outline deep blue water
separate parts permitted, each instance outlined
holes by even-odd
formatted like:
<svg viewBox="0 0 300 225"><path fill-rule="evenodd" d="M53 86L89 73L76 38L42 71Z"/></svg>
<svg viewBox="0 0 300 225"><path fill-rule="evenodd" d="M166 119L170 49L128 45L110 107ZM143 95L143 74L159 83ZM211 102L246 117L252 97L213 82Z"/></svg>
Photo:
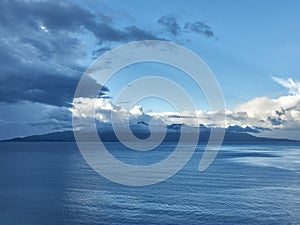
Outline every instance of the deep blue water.
<svg viewBox="0 0 300 225"><path fill-rule="evenodd" d="M281 224L300 224L300 146L295 144L288 144L224 145L215 161L205 172L198 172L198 166L204 147L200 145L189 162L181 171L171 178L158 184L144 187L133 187L116 184L100 176L89 167L82 157L75 143L0 143L0 225L15 225L22 224L26 225L99 224ZM174 144L170 143L163 144L158 151L144 152L127 151L117 143L108 143L113 155L119 159L131 164L149 164L167 157L171 152Z"/></svg>

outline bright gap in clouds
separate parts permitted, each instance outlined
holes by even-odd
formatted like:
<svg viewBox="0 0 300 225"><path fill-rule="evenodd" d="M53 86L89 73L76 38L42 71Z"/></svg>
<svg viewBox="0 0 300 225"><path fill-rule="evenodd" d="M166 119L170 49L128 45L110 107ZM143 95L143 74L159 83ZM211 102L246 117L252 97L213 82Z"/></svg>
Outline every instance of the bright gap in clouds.
<svg viewBox="0 0 300 225"><path fill-rule="evenodd" d="M141 106L142 108L144 113L147 113L145 114L156 112L154 113L172 112L177 112L177 109L169 102L168 101L158 97L147 97L143 99L135 103L137 104L134 105Z"/></svg>
<svg viewBox="0 0 300 225"><path fill-rule="evenodd" d="M110 96L112 97L112 101L115 105L119 105L124 107L128 102L132 103L132 99L130 97L126 99L122 98L122 102L115 101L116 99L124 88L129 90L134 87L137 92L132 94L138 96L143 92L145 88L150 89L152 84L146 83L139 86L134 86L134 82L137 80L140 80L144 78L148 78L152 76L166 79L176 83L191 99L196 109L209 110L209 106L207 102L206 98L201 89L189 75L178 69L172 66L166 64L155 62L143 62L130 65L118 71L110 77L104 85L110 88ZM140 102L141 106L143 107L144 111L149 111L149 110L157 112L174 111L174 109L169 107L170 105L158 100L158 98L147 98L149 99ZM176 98L176 102L172 103L175 105L185 105L184 99L174 90L166 90L174 94ZM153 96L157 95L153 92Z"/></svg>

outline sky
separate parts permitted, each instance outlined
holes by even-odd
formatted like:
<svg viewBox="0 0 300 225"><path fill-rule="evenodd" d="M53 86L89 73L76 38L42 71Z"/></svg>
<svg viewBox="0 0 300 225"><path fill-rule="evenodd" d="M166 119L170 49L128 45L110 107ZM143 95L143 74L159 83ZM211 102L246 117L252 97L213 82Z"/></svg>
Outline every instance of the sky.
<svg viewBox="0 0 300 225"><path fill-rule="evenodd" d="M193 117L197 114L201 124L210 125L219 123L208 118L211 113L223 114L227 117L226 126L252 127L260 132L255 135L299 139L300 119L300 23L300 1L272 1L264 0L260 1L216 0L210 1L174 0L158 1L110 0L64 1L0 0L0 139L72 129L72 113L80 114L81 105L72 104L76 86L89 65L98 57L113 48L133 41L154 40L163 40L172 42L189 49L201 57L213 72L217 79L224 95L226 106L226 112L211 112L205 99L205 95L188 80L183 72L169 66L146 62L142 65L133 65L118 72L105 84L100 84L91 77L87 81L92 88L103 89L97 102L99 120L104 123L110 123L109 114L113 112L119 115L120 121L128 112L136 121L148 118L160 119L168 123L178 122L174 116L174 108L169 104L158 99L146 99L140 102L132 109L124 109L122 103L114 101L121 89L136 79L152 75L158 75L176 81L189 93L197 108L197 112L184 112L186 118L181 122L194 125ZM87 103L89 100L87 96L81 101Z"/></svg>

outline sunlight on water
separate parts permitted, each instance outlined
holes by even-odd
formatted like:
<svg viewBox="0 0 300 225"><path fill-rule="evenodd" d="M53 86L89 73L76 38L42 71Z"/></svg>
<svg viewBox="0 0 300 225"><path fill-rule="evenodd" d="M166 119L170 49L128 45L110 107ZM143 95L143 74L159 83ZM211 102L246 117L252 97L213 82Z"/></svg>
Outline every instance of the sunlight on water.
<svg viewBox="0 0 300 225"><path fill-rule="evenodd" d="M291 224L299 224L300 218L299 208L300 202L299 159L300 146L294 145L224 145L218 156L206 172L199 172L197 168L205 147L199 144L194 155L184 168L173 177L161 183L144 187L133 187L116 184L100 176L89 167L83 159L77 148L75 143L1 143L0 160L0 191L0 224L12 225L19 224L37 225L44 224L153 224ZM116 143L108 143L114 156L125 162L139 164L147 164L161 160L171 153L175 144L165 144L157 151L148 151L146 157L139 152L127 151Z"/></svg>
<svg viewBox="0 0 300 225"><path fill-rule="evenodd" d="M232 159L233 161L237 162L244 163L255 166L270 167L300 172L300 153L299 149L289 148L289 147L281 151L278 151L278 149L265 151L264 153L267 153L272 154L272 157L239 157ZM264 151L256 150L250 152L255 153L261 153Z"/></svg>

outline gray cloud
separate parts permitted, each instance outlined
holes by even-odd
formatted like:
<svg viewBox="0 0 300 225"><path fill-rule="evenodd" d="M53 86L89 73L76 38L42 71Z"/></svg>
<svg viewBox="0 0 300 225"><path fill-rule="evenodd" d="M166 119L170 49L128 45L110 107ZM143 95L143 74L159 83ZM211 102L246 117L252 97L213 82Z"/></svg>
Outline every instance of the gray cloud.
<svg viewBox="0 0 300 225"><path fill-rule="evenodd" d="M184 30L188 32L192 32L204 35L205 36L210 38L211 37L215 37L214 33L213 32L211 27L204 22L200 21L198 21L191 23L192 22L187 22L184 27Z"/></svg>
<svg viewBox="0 0 300 225"><path fill-rule="evenodd" d="M167 32L173 35L174 36L176 36L183 33L194 33L202 35L208 38L212 38L215 37L215 36L211 27L206 23L202 21L189 22L185 22L185 24L183 28L182 29L177 19L174 15L164 15L158 19L157 23L163 26Z"/></svg>
<svg viewBox="0 0 300 225"><path fill-rule="evenodd" d="M178 119L183 118L198 118L195 116L187 116L173 115L168 115L168 118L180 118Z"/></svg>
<svg viewBox="0 0 300 225"><path fill-rule="evenodd" d="M100 42L107 41L117 41L140 40L147 38L150 39L159 39L150 32L145 31L139 28L133 26L122 29L114 27L111 22L111 18L99 12L95 14L90 11L70 2L64 1L54 2L56 1L34 1L30 2L11 0L12 1L4 0L2 4L0 17L2 25L9 29L9 24L16 24L17 27L24 26L39 30L41 25L46 27L50 32L57 33L64 31L68 31L75 32L82 31L85 29L93 33L98 38Z"/></svg>
<svg viewBox="0 0 300 225"><path fill-rule="evenodd" d="M268 117L268 121L270 121L272 125L277 126L279 126L285 123L286 121L279 117Z"/></svg>
<svg viewBox="0 0 300 225"><path fill-rule="evenodd" d="M166 30L170 33L175 36L181 33L181 29L179 23L178 25L177 18L175 16L171 15L165 15L158 19L157 23L165 27Z"/></svg>

